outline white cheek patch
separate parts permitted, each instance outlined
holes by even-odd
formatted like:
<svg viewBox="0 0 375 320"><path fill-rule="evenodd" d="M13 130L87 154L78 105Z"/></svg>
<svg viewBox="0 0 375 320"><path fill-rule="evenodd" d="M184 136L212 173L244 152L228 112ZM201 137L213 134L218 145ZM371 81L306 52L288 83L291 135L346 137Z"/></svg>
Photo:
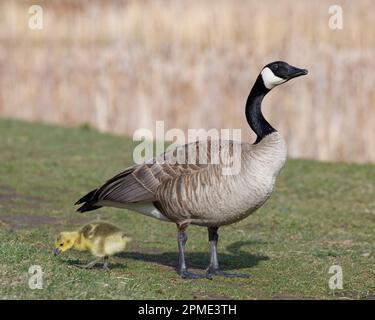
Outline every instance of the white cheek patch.
<svg viewBox="0 0 375 320"><path fill-rule="evenodd" d="M276 86L282 83L286 82L286 79L283 79L277 76L267 67L263 69L261 73L264 84L265 85L267 89L271 89Z"/></svg>

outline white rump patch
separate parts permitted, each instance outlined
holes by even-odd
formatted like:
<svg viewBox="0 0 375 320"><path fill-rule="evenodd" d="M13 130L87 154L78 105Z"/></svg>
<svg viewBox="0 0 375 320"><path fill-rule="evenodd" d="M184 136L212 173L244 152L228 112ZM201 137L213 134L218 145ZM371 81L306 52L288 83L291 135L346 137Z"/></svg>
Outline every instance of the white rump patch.
<svg viewBox="0 0 375 320"><path fill-rule="evenodd" d="M264 84L265 85L267 89L271 89L276 86L285 82L286 82L286 79L283 79L277 76L272 72L270 68L267 67L263 69L261 73Z"/></svg>
<svg viewBox="0 0 375 320"><path fill-rule="evenodd" d="M129 209L154 218L159 220L166 221L170 221L167 217L162 214L152 203L135 203L133 204L128 204L127 207Z"/></svg>
<svg viewBox="0 0 375 320"><path fill-rule="evenodd" d="M135 211L144 215L152 217L159 220L166 221L172 221L169 219L158 210L151 202L141 203L123 203L105 200L104 200L97 202L97 205L113 207L120 208L125 208L130 210Z"/></svg>

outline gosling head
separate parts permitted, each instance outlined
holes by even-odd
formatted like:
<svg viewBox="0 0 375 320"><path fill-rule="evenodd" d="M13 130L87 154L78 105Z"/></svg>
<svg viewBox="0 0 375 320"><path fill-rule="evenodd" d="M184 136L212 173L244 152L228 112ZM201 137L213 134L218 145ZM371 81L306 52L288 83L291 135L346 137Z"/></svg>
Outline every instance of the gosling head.
<svg viewBox="0 0 375 320"><path fill-rule="evenodd" d="M263 81L264 86L269 90L273 88L294 78L308 74L308 70L299 68L292 66L285 62L281 61L276 61L269 64L265 66L261 72L261 77Z"/></svg>
<svg viewBox="0 0 375 320"><path fill-rule="evenodd" d="M74 244L78 237L77 232L61 232L57 237L55 241L55 247L53 251L55 255L57 255L66 251L72 248Z"/></svg>

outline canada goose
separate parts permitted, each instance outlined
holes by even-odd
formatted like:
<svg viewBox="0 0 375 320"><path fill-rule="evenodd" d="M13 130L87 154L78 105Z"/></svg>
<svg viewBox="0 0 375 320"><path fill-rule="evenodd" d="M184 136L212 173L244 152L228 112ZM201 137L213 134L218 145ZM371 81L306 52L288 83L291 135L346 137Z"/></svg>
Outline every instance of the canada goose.
<svg viewBox="0 0 375 320"><path fill-rule="evenodd" d="M56 255L66 251L72 248L79 251L88 251L97 258L86 265L78 265L79 267L88 268L94 267L100 260L104 259L103 269L108 270L109 257L124 250L127 244L131 239L124 234L120 229L113 225L105 222L93 222L84 226L77 231L69 232L62 232L56 237L54 253Z"/></svg>
<svg viewBox="0 0 375 320"><path fill-rule="evenodd" d="M271 194L277 175L285 163L287 151L283 138L264 118L261 111L261 104L264 97L271 89L296 77L306 75L309 71L294 67L282 61L276 61L265 66L257 78L247 99L245 112L248 123L257 136L254 144L229 141L201 141L180 146L142 164L136 164L117 175L98 188L90 192L75 203L83 204L77 211L82 212L94 210L104 206L127 208L158 219L176 223L178 229L179 273L182 278L191 278L210 277L214 275L236 276L220 271L217 256L218 228L242 220L265 203ZM184 251L187 238L186 229L190 224L208 227L210 262L205 275L194 274L187 270ZM210 158L214 146L220 150L220 157L225 162L233 153L233 146L241 146L241 151L237 157L241 165L239 173L231 175L222 175L222 164L209 164L193 163L176 161L189 150L204 150Z"/></svg>

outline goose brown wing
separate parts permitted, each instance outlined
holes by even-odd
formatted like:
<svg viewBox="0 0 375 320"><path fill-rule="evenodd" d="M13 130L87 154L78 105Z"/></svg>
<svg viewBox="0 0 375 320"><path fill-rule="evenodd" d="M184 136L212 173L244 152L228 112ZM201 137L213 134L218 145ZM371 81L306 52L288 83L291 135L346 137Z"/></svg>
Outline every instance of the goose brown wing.
<svg viewBox="0 0 375 320"><path fill-rule="evenodd" d="M182 175L191 175L200 171L206 168L211 159L211 140L202 142L196 142L179 146L156 157L142 164L133 166L126 169L106 182L100 187L92 191L80 199L76 204L85 203L77 210L81 212L94 210L107 203L122 203L120 204L143 202L151 202L156 200L155 196L157 188L166 181L177 178Z"/></svg>
<svg viewBox="0 0 375 320"><path fill-rule="evenodd" d="M188 175L207 167L207 164L187 163L195 161L186 157L189 148L199 148L200 144L194 143L177 147L170 151L168 151L153 159L143 164L128 168L108 181L97 190L94 196L97 202L106 201L121 203L130 203L154 201L157 188L165 181L183 175ZM203 151L208 148L202 148Z"/></svg>

